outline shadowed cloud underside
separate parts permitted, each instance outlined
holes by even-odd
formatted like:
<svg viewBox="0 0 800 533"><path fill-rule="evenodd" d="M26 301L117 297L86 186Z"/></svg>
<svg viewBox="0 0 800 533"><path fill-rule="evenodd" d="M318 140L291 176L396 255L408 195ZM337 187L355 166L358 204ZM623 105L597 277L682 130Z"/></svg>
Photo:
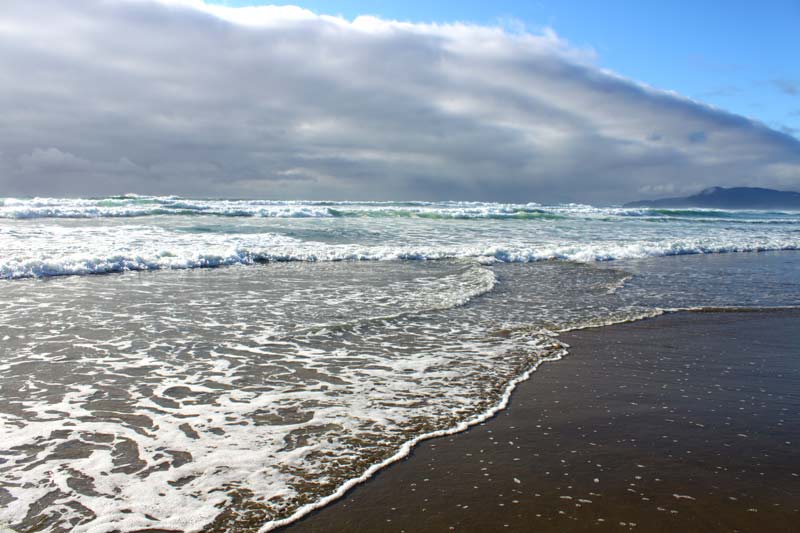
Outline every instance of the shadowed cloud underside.
<svg viewBox="0 0 800 533"><path fill-rule="evenodd" d="M362 17L349 21L290 7L229 8L188 1L10 1L0 14L0 103L5 114L0 129L0 195L98 195L126 193L321 199L438 199L610 203L696 191L715 184L800 189L800 141L756 122L598 69L592 50L575 48L551 31L535 34L474 25L422 25Z"/></svg>

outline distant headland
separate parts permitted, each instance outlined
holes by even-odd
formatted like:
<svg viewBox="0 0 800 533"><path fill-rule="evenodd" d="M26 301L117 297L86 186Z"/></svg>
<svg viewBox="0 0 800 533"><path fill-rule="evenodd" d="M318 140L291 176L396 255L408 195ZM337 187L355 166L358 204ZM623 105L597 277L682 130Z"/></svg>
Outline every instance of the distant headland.
<svg viewBox="0 0 800 533"><path fill-rule="evenodd" d="M734 187L730 188L718 187L711 187L695 195L684 197L667 198L652 200L643 200L627 203L622 207L640 207L665 208L692 207L726 209L783 209L800 210L800 193L791 191L782 191L764 188L748 187Z"/></svg>

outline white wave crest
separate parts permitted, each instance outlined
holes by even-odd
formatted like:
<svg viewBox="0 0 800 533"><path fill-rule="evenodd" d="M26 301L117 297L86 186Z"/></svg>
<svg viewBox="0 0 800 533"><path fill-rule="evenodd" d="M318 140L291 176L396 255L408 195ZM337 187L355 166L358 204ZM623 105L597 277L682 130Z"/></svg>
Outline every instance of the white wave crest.
<svg viewBox="0 0 800 533"><path fill-rule="evenodd" d="M138 249L104 247L98 244L83 252L75 253L59 249L43 252L20 249L0 257L0 278L10 279L72 275L100 274L133 271L204 268L274 262L290 262L373 261L470 259L482 264L505 263L522 263L552 260L572 261L586 263L617 260L680 255L792 250L800 250L800 241L787 239L750 239L737 242L711 242L697 239L667 240L662 242L557 244L537 246L501 245L479 246L392 246L325 243L302 241L278 235L265 234L234 239L207 239L194 243L191 235L162 247L159 242L146 243Z"/></svg>

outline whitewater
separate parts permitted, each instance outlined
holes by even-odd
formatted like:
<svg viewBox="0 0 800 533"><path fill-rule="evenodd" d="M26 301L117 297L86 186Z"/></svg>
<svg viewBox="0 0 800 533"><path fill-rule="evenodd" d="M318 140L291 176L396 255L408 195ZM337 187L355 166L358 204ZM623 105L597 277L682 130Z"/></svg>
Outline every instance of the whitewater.
<svg viewBox="0 0 800 533"><path fill-rule="evenodd" d="M403 455L420 439L456 432L487 418L507 403L512 388L541 364L569 355L558 332L649 317L678 309L800 306L800 212L659 209L466 202L293 202L124 195L104 198L0 198L0 432L0 530L108 532L153 528L186 531L266 531L309 512Z"/></svg>
<svg viewBox="0 0 800 533"><path fill-rule="evenodd" d="M431 260L470 258L483 262L527 262L555 259L587 262L671 255L744 251L795 250L800 244L798 229L800 213L782 212L600 208L584 205L501 204L470 202L369 202L287 202L240 200L194 200L171 197L130 196L93 199L0 199L0 278L15 278L202 267L285 261Z"/></svg>

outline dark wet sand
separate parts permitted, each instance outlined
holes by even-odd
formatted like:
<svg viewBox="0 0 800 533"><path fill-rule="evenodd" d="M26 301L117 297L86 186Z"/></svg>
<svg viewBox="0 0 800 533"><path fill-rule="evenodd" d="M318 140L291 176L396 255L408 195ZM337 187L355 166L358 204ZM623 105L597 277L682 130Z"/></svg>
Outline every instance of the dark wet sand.
<svg viewBox="0 0 800 533"><path fill-rule="evenodd" d="M560 338L572 346L566 360L544 366L514 392L510 407L491 420L464 433L421 443L409 458L389 467L333 504L284 529L288 532L362 531L366 532L489 531L754 531L763 532L800 531L800 312L794 311L737 313L678 313L644 321L565 334Z"/></svg>

